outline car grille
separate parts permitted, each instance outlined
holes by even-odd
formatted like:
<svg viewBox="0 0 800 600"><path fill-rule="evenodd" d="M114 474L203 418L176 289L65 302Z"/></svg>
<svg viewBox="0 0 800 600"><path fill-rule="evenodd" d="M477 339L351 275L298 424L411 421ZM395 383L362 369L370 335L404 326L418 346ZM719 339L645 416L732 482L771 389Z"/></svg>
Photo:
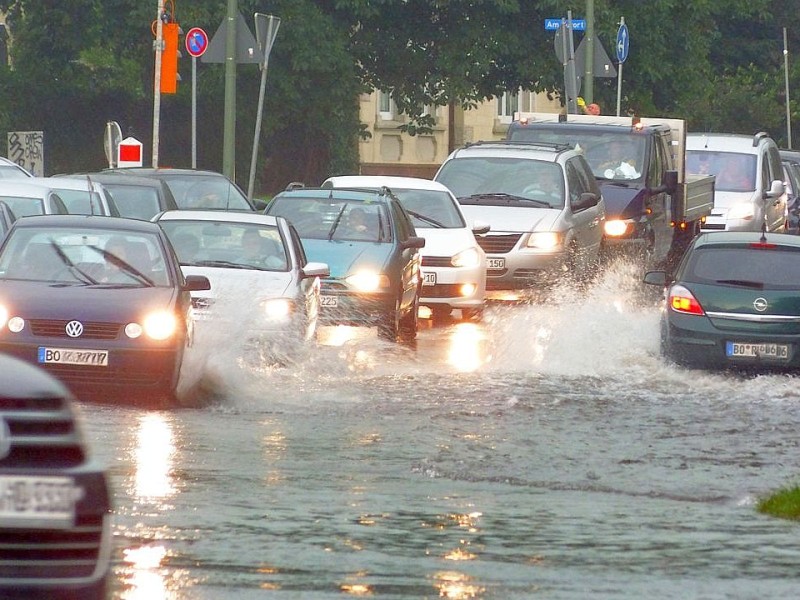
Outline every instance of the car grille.
<svg viewBox="0 0 800 600"><path fill-rule="evenodd" d="M86 460L82 445L66 400L59 398L43 398L21 399L0 397L0 418L7 424L10 435L10 448L8 454L0 460L0 468L40 466L55 467L70 467L82 464Z"/></svg>
<svg viewBox="0 0 800 600"><path fill-rule="evenodd" d="M145 361L135 367L127 366L118 368L113 366L97 367L82 365L52 364L51 363L40 365L53 376L67 384L76 386L112 384L116 387L131 385L151 385L155 386L162 383L166 373L172 369L171 360L165 359L161 365Z"/></svg>
<svg viewBox="0 0 800 600"><path fill-rule="evenodd" d="M83 322L83 332L80 339L112 340L117 338L121 329L121 325L114 323ZM34 319L29 322L31 327L31 331L34 336L57 338L68 338L65 330L68 320L40 320Z"/></svg>
<svg viewBox="0 0 800 600"><path fill-rule="evenodd" d="M448 256L446 257L422 256L421 266L434 267L452 267L452 258Z"/></svg>
<svg viewBox="0 0 800 600"><path fill-rule="evenodd" d="M508 253L514 248L521 238L522 234L505 234L503 235L493 235L479 236L476 238L480 247L487 253L496 254Z"/></svg>
<svg viewBox="0 0 800 600"><path fill-rule="evenodd" d="M79 517L75 526L68 529L0 529L0 580L61 580L81 578L85 579L94 575L102 556L103 534L103 519L100 515Z"/></svg>
<svg viewBox="0 0 800 600"><path fill-rule="evenodd" d="M429 286L423 286L421 290L421 297L426 298L460 298L461 296L459 292L462 284L436 284Z"/></svg>
<svg viewBox="0 0 800 600"><path fill-rule="evenodd" d="M705 223L701 225L701 230L723 230L725 229L725 225L724 223L714 224Z"/></svg>

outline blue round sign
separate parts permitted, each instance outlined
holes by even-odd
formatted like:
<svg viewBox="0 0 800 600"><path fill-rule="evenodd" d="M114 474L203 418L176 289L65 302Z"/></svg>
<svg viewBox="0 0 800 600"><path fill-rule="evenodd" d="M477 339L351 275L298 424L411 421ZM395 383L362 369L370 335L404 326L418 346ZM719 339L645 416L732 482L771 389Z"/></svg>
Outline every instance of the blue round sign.
<svg viewBox="0 0 800 600"><path fill-rule="evenodd" d="M629 34L627 25L623 23L619 27L616 40L616 53L619 63L623 63L627 59L629 51Z"/></svg>
<svg viewBox="0 0 800 600"><path fill-rule="evenodd" d="M206 32L202 29L198 27L190 29L185 38L185 43L187 51L192 57L199 57L206 51L209 41Z"/></svg>

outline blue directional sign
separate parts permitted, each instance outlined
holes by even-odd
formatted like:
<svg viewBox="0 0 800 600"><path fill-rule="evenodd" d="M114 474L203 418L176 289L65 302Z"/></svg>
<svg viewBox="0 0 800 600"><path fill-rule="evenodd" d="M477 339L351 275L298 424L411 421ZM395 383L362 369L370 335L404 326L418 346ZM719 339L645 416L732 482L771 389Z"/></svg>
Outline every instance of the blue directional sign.
<svg viewBox="0 0 800 600"><path fill-rule="evenodd" d="M561 26L562 19L549 18L544 20L544 29L547 31L551 31L558 30ZM586 19L572 19L572 29L576 31L585 31L586 27Z"/></svg>
<svg viewBox="0 0 800 600"><path fill-rule="evenodd" d="M629 52L630 41L628 29L626 24L622 23L618 30L616 41L616 53L619 63L624 63L628 56Z"/></svg>

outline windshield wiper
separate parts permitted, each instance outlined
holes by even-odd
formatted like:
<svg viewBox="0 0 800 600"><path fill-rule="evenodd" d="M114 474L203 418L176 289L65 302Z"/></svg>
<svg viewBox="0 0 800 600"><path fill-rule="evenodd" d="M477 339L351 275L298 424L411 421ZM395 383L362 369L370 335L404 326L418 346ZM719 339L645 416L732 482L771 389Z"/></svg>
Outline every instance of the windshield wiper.
<svg viewBox="0 0 800 600"><path fill-rule="evenodd" d="M197 266L225 267L242 269L251 268L250 266L239 263L226 260L203 260L192 263Z"/></svg>
<svg viewBox="0 0 800 600"><path fill-rule="evenodd" d="M342 218L343 214L345 210L349 203L344 203L338 213L336 218L333 223L328 233L328 241L331 241L335 231Z"/></svg>
<svg viewBox="0 0 800 600"><path fill-rule="evenodd" d="M81 277L76 277L83 283L87 283L93 285L99 283L84 271L75 265L60 246L51 238L50 243L51 246L62 261L74 274L77 274Z"/></svg>
<svg viewBox="0 0 800 600"><path fill-rule="evenodd" d="M726 284L744 287L759 289L763 289L765 283L751 280L731 279L722 279L720 280L716 280L716 283L721 284Z"/></svg>
<svg viewBox="0 0 800 600"><path fill-rule="evenodd" d="M140 271L119 257L117 255L95 245L86 246L98 252L108 261L115 266L132 276L141 283L149 287L153 287L154 283L152 280Z"/></svg>
<svg viewBox="0 0 800 600"><path fill-rule="evenodd" d="M530 203L547 208L552 208L552 204L546 201L505 193L484 193L467 196L458 197L459 202L466 201L469 203L480 203L481 200L505 200L509 201Z"/></svg>
<svg viewBox="0 0 800 600"><path fill-rule="evenodd" d="M444 228L444 225L440 222L432 218L410 210L406 209L406 211L413 217L419 220L429 224L437 228Z"/></svg>

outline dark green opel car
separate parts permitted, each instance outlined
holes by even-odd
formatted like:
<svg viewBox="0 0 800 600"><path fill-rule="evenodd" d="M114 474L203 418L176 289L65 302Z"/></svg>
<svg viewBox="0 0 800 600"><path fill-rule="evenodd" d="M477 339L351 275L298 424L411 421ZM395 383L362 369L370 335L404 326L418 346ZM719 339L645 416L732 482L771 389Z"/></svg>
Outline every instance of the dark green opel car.
<svg viewBox="0 0 800 600"><path fill-rule="evenodd" d="M663 271L650 271L645 276L645 283L664 286L666 303L661 324L661 350L663 355L679 364L704 368L790 370L800 368L800 237L779 233L762 234L755 232L712 232L699 235L689 247L673 278Z"/></svg>

